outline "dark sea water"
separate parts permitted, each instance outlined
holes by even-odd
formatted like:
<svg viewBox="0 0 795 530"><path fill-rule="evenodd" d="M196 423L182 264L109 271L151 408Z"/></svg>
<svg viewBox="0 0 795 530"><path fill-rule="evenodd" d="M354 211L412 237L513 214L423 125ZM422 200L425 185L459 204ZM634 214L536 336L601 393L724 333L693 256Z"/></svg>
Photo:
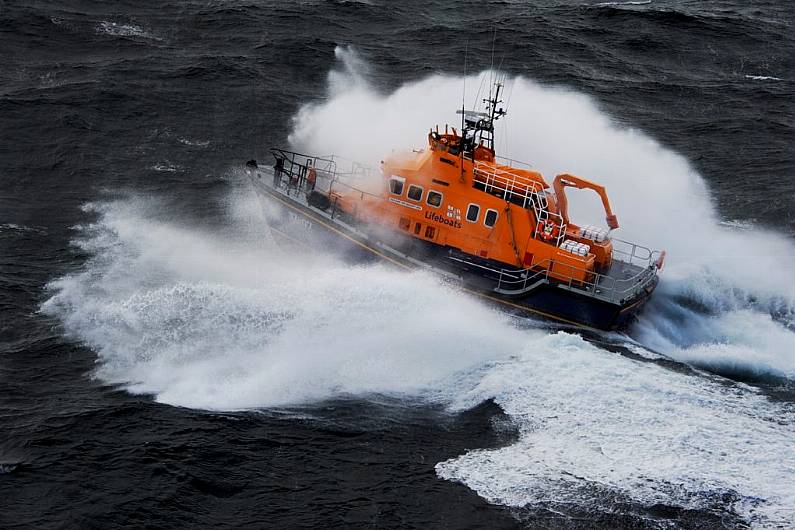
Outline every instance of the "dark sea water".
<svg viewBox="0 0 795 530"><path fill-rule="evenodd" d="M502 2L270 1L252 2L0 2L0 528L394 527L677 528L795 527L795 16L795 4L786 1ZM512 145L537 139L518 154L551 168L567 162L597 171L618 199L619 216L646 242L668 246L669 262L653 304L627 333L587 337L501 316L427 277L407 277L383 268L359 268L276 256L239 166L250 157L267 162L270 145L357 148L401 136L402 123L416 124L417 143L441 113L454 123L465 66L469 77L492 68L507 74ZM434 103L449 94L449 110Z"/></svg>

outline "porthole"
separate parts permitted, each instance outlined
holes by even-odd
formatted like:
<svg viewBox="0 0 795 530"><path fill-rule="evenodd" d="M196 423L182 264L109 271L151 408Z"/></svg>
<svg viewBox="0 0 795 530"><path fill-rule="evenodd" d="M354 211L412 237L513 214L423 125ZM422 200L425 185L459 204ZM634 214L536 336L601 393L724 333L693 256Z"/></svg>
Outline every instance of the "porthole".
<svg viewBox="0 0 795 530"><path fill-rule="evenodd" d="M433 207L438 207L442 204L443 196L442 194L434 190L430 190L427 195L427 204Z"/></svg>
<svg viewBox="0 0 795 530"><path fill-rule="evenodd" d="M389 188L390 192L396 195L402 195L405 181L405 179L401 177L396 176L392 176L389 180Z"/></svg>
<svg viewBox="0 0 795 530"><path fill-rule="evenodd" d="M497 221L498 217L498 211L491 209L487 209L484 218L484 225L488 227L494 227Z"/></svg>
<svg viewBox="0 0 795 530"><path fill-rule="evenodd" d="M473 223L477 222L479 217L480 209L479 205L475 204L469 204L467 210L466 216L466 220Z"/></svg>
<svg viewBox="0 0 795 530"><path fill-rule="evenodd" d="M410 185L407 193L407 197L411 200L419 202L422 200L423 192L423 188L419 186L415 185Z"/></svg>

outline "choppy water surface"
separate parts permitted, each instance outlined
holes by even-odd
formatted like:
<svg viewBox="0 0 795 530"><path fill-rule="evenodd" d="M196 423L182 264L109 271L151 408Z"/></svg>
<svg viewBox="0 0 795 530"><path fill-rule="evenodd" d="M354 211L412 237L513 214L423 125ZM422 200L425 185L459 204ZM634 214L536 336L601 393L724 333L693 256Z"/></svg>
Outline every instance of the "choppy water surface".
<svg viewBox="0 0 795 530"><path fill-rule="evenodd" d="M792 526L795 516L795 161L793 10L786 3L650 2L471 3L459 9L437 2L386 7L379 2L123 5L2 5L0 92L0 249L0 387L2 526L419 526L720 528ZM247 158L265 159L272 143L375 163L392 148L421 147L427 127L453 120L462 96L474 105L499 69L505 77L508 115L498 129L498 149L551 175L567 171L605 183L622 225L622 237L665 248L669 255L659 289L638 322L624 333L587 335L501 314L428 275L342 262L327 254L289 252L271 242L264 213L238 167ZM598 204L573 197L584 221L598 221Z"/></svg>

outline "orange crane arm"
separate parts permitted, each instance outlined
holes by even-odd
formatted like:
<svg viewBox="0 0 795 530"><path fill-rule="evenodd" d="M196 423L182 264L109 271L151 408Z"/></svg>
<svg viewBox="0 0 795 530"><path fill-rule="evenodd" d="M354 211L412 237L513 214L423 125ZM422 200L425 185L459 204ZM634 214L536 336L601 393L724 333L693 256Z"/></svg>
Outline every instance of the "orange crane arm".
<svg viewBox="0 0 795 530"><path fill-rule="evenodd" d="M579 177L568 174L559 174L554 180L553 185L561 217L566 224L569 224L568 209L565 187L573 187L579 189L590 189L596 192L601 198L606 214L606 221L610 229L615 229L619 227L616 215L612 212L605 188L600 185Z"/></svg>

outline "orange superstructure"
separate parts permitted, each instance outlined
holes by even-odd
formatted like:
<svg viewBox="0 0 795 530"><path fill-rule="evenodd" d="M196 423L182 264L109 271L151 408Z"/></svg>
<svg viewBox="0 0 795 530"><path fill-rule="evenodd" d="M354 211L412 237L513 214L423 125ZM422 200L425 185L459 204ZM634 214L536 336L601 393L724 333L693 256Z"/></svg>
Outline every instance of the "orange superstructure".
<svg viewBox="0 0 795 530"><path fill-rule="evenodd" d="M487 112L462 111L462 126L430 129L426 149L392 155L381 162L380 172L362 180L361 166L354 165L350 172L340 172L335 158L316 157L274 148L273 184L264 185L255 160L248 166L259 192L282 214L274 218L274 231L291 240L310 240L312 246L322 246L331 238L345 248L407 267L426 267L459 279L465 287L489 300L499 302L511 309L534 313L567 323L610 329L626 324L653 292L665 253L610 237L618 222L603 186L574 175L560 174L550 184L540 173L497 158L494 148L494 122L506 113L498 108L500 87L498 83L494 97L487 98ZM602 200L607 228L577 225L570 219L566 187L593 190ZM292 225L299 218L302 225Z"/></svg>
<svg viewBox="0 0 795 530"><path fill-rule="evenodd" d="M474 127L460 131L446 126L443 134L433 129L428 135L428 149L394 156L382 162L383 188L380 194L363 194L356 188L338 187L329 194L338 209L364 222L376 224L402 232L409 236L503 264L520 268L549 268L552 275L561 280L586 281L591 273L609 266L612 259L612 245L609 238L590 238L568 218L565 185L592 189L599 194L605 207L608 225L615 229L618 225L603 187L581 178L566 174L555 177L553 189L538 172L498 163L490 134L493 130L492 119L470 120ZM497 100L491 100L492 115Z"/></svg>

